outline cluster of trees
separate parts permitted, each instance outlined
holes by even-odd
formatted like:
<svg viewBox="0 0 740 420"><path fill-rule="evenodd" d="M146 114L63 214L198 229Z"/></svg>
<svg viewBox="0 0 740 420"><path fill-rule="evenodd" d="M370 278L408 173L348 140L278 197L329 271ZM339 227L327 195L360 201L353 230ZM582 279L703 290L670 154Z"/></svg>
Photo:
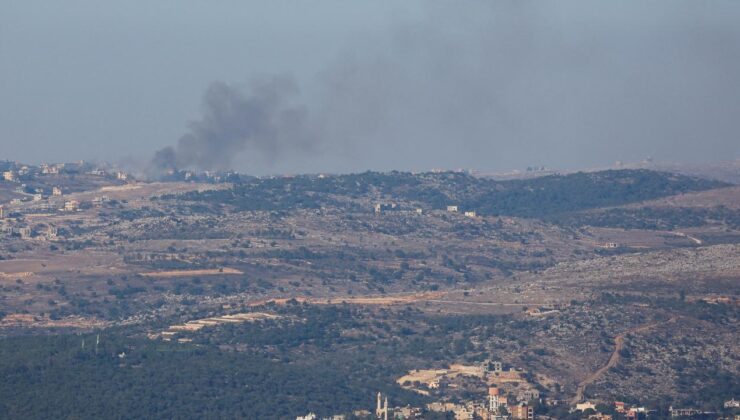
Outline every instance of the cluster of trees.
<svg viewBox="0 0 740 420"><path fill-rule="evenodd" d="M618 208L596 211L572 213L560 216L556 219L558 223L569 226L580 226L584 225L630 229L669 230L680 228L697 227L712 223L721 224L732 229L740 229L740 211L721 206L709 208L660 207Z"/></svg>
<svg viewBox="0 0 740 420"><path fill-rule="evenodd" d="M464 209L474 209L481 214L545 218L564 213L635 202L692 191L697 191L725 186L722 182L645 170L610 170L601 172L546 176L534 179L501 181L479 178L458 172L415 174L400 172L379 173L373 172L328 177L302 176L286 178L253 179L236 185L231 189L188 193L179 197L189 201L229 204L240 210L287 210L300 208L309 209L327 206L347 206L335 200L336 195L353 198L366 197L371 193L419 204L428 208L441 209L450 204L455 204Z"/></svg>
<svg viewBox="0 0 740 420"><path fill-rule="evenodd" d="M726 186L721 182L645 170L610 170L601 172L587 173L582 172L566 175L555 175L527 180L517 180L504 182L503 189L495 189L489 193L481 196L476 206L481 213L496 214L506 214L526 217L547 218L557 214L642 201L692 191L698 191Z"/></svg>
<svg viewBox="0 0 740 420"><path fill-rule="evenodd" d="M644 294L635 294L603 293L600 298L602 303L622 305L635 303L646 304L672 313L705 321L720 325L732 325L740 316L740 308L731 303L708 303L702 300L686 301L686 291L683 289L678 289L675 296L652 296Z"/></svg>
<svg viewBox="0 0 740 420"><path fill-rule="evenodd" d="M104 332L97 346L95 335L62 335L7 338L0 341L0 412L9 418L258 418L263 419L294 418L312 411L324 416L339 413L346 413L358 408L373 408L375 393L380 390L391 395L391 400L424 403L419 398L394 386L391 381L376 379L382 372L382 366L373 365L363 358L341 357L333 363L324 360L296 363L287 363L252 354L221 351L212 346L199 347L130 337L116 332Z"/></svg>
<svg viewBox="0 0 740 420"><path fill-rule="evenodd" d="M428 399L395 386L394 380L399 373L419 366L418 357L442 361L471 349L471 341L463 335L450 343L446 336L452 331L491 323L492 317L466 318L451 322L442 317L428 319L422 314L412 311L400 315L408 321L399 322L398 314L369 314L366 309L348 306L321 307L294 303L286 306L271 306L270 309L286 316L283 320L223 326L199 332L192 344L153 341L133 335L131 330L108 330L101 333L100 343L97 347L95 334L18 337L0 340L0 410L10 418L65 417L88 418L112 417L157 418L223 417L250 418L292 418L310 411L323 415L346 413L358 408L371 408L377 391L388 394L393 404L423 406ZM429 330L422 337L416 327L421 321ZM223 351L239 344L248 346L240 351Z"/></svg>

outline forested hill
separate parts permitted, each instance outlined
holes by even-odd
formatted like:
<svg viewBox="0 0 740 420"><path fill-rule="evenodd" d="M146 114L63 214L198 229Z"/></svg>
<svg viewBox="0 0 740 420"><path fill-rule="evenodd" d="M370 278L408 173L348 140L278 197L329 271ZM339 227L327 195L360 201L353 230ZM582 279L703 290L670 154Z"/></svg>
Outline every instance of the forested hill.
<svg viewBox="0 0 740 420"><path fill-rule="evenodd" d="M504 189L495 189L482 195L473 203L481 213L511 215L529 217L545 217L561 213L601 207L621 205L688 192L724 187L730 185L721 182L686 176L645 170L610 170L601 172L587 173L581 172L568 175L556 175L527 180L515 180L497 183Z"/></svg>
<svg viewBox="0 0 740 420"><path fill-rule="evenodd" d="M482 215L503 215L538 218L545 218L564 213L608 206L615 206L689 192L724 187L726 183L681 175L645 170L610 170L598 172L581 172L565 175L554 175L531 179L500 181L475 177L466 173L452 172L414 174L403 172L378 173L374 172L332 176L304 176L256 179L234 185L231 189L190 193L177 198L209 205L229 205L238 210L287 210L299 208L319 208L329 206L355 206L371 212L366 200L396 202L403 208L421 207L428 210L443 209L448 205L458 205L461 211L473 210Z"/></svg>

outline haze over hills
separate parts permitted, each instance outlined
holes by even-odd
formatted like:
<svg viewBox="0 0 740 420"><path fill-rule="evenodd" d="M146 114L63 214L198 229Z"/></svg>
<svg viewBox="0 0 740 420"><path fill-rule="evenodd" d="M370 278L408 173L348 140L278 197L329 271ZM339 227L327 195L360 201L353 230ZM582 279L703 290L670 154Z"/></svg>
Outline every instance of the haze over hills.
<svg viewBox="0 0 740 420"><path fill-rule="evenodd" d="M157 181L142 180L86 162L32 166L5 161L0 186L0 285L2 292L0 316L0 404L9 417L76 416L295 418L310 413L372 419L377 391L390 399L389 413L427 419L493 414L487 394L505 395L507 410L530 410L537 416L581 418L584 408L569 415L569 407L592 401L601 413L615 413L614 400L658 416L670 416L669 406L726 413L734 410L723 405L738 392L737 336L740 263L740 189L731 182L639 168L554 174L530 170L540 176L504 180L462 172L382 172L256 177L227 172L171 171Z"/></svg>
<svg viewBox="0 0 740 420"><path fill-rule="evenodd" d="M147 165L158 150L183 169L213 170L231 168L254 174L324 172L340 173L463 167L489 172L534 166L573 169L639 160L651 156L660 161L715 161L740 157L737 74L740 6L733 0L718 0L710 5L689 0L650 2L627 0L608 4L575 0L540 3L473 1L463 6L435 1L376 1L358 5L335 0L290 5L246 2L213 5L191 0L174 8L165 0L144 11L123 1L103 7L91 0L76 0L74 5L38 7L21 2L6 6L0 20L3 95L0 99L0 142L5 157L22 161L133 160Z"/></svg>
<svg viewBox="0 0 740 420"><path fill-rule="evenodd" d="M0 228L0 419L554 420L740 419L740 24L740 1L622 0L617 1L405 0L290 2L159 0L151 2L45 1L3 2L0 8L0 160Z"/></svg>

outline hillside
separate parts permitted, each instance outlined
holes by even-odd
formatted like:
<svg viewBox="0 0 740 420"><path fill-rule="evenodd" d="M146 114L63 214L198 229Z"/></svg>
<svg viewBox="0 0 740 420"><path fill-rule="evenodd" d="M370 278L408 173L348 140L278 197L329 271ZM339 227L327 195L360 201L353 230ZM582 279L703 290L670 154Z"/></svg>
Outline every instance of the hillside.
<svg viewBox="0 0 740 420"><path fill-rule="evenodd" d="M241 210L289 210L299 208L317 208L335 205L348 207L362 205L364 200L399 201L408 207L417 206L428 210L443 209L450 205L457 205L462 210L475 211L482 215L501 215L537 218L547 218L562 213L601 207L621 205L683 193L723 187L729 184L692 177L644 170L613 170L600 172L554 175L524 180L497 181L454 172L413 174L400 172L382 173L367 172L360 174L321 177L307 176L280 178L258 179L236 185L230 190L193 193L181 196L182 200L226 204Z"/></svg>
<svg viewBox="0 0 740 420"><path fill-rule="evenodd" d="M46 174L32 167L19 184L52 186L65 181L62 197L48 194L9 204L0 225L0 375L6 379L0 389L0 411L12 417L118 417L293 418L311 411L324 416L372 408L377 391L387 394L394 407L416 406L425 420L451 416L425 404L462 404L484 402L488 386L495 383L514 401L531 404L533 389L541 395L532 409L554 418L569 418L567 406L545 404L584 398L645 404L664 414L670 404L698 404L717 411L738 385L733 348L737 329L740 265L737 187L714 181L647 170L622 170L547 176L522 180L494 180L457 172L411 174L403 172L261 178L204 174L174 182L129 181L64 167L65 174ZM508 382L481 367L497 360L507 367ZM77 209L62 209L66 201L80 203ZM666 349L680 348L680 356Z"/></svg>

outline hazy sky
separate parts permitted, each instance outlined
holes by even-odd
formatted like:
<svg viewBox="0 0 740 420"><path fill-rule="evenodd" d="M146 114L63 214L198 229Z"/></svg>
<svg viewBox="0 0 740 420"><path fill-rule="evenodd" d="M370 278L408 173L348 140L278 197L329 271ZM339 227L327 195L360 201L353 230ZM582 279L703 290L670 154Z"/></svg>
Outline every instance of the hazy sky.
<svg viewBox="0 0 740 420"><path fill-rule="evenodd" d="M0 1L0 157L30 162L88 159L150 161L156 151L166 147L171 162L197 167L232 167L248 173L266 173L448 168L467 168L494 171L537 165L566 168L602 165L652 156L661 161L740 159L740 1L651 0L587 1L294 1Z"/></svg>

